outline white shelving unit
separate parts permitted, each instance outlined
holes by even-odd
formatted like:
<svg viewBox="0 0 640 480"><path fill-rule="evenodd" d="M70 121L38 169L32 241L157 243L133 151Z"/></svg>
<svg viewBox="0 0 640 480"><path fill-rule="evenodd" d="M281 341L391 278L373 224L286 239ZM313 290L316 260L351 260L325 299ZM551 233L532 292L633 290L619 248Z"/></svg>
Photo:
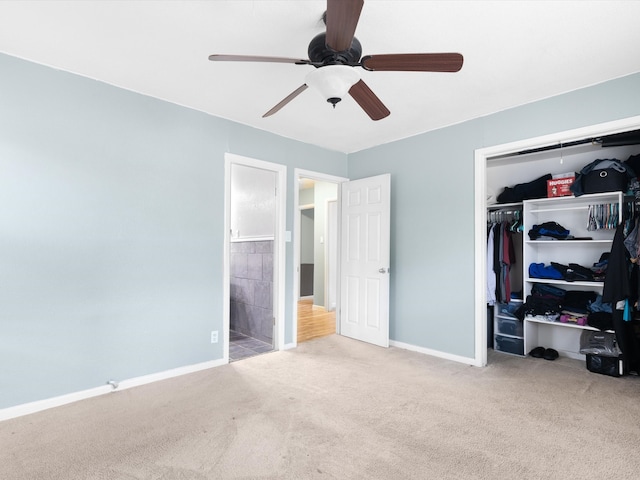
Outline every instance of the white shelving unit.
<svg viewBox="0 0 640 480"><path fill-rule="evenodd" d="M524 241L523 256L523 275L525 299L535 283L550 284L566 290L581 290L602 293L604 282L572 281L529 278L529 265L533 263L542 263L549 266L553 261L565 265L575 263L588 268L598 262L602 253L611 251L615 228L588 231L588 210L590 205L615 204L619 205L616 226L622 219L624 197L621 191L586 195L538 199L523 202ZM567 323L543 321L539 319L525 316L524 323L524 354L539 346L556 349L561 355L577 359L584 359L584 355L579 353L579 343L580 335L583 330L597 330L591 327ZM528 234L532 226L552 221L556 222L569 230L573 237L592 237L588 240L530 240Z"/></svg>

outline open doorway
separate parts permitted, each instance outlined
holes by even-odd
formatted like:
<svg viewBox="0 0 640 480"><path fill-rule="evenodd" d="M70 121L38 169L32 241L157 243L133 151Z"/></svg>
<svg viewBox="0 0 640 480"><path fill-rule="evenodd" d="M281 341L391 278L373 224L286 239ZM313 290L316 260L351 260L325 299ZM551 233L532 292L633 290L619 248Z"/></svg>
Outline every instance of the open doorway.
<svg viewBox="0 0 640 480"><path fill-rule="evenodd" d="M294 292L296 319L294 323L294 338L297 343L336 333L338 322L337 318L338 290L339 231L338 220L339 186L345 179L297 169L295 176L297 188L295 196L295 211L297 212L295 220L295 294Z"/></svg>
<svg viewBox="0 0 640 480"><path fill-rule="evenodd" d="M230 362L281 348L283 341L278 337L283 328L281 301L283 293L281 264L284 256L281 251L283 216L284 208L279 187L285 175L282 166L236 156L227 155L227 181L225 227L225 352Z"/></svg>

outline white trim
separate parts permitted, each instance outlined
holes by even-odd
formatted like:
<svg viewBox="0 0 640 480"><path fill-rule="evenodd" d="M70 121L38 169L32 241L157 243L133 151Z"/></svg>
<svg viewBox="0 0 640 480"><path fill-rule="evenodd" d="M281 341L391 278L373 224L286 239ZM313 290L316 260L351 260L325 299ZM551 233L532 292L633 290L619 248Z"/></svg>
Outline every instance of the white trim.
<svg viewBox="0 0 640 480"><path fill-rule="evenodd" d="M225 359L220 359L187 366L125 380L118 383L116 389L111 385L106 385L51 398L10 407L4 409L0 409L0 421L11 419L57 407L102 395L143 385L184 375L224 365L228 363Z"/></svg>
<svg viewBox="0 0 640 480"><path fill-rule="evenodd" d="M292 342L294 343L288 343L284 345L283 350L287 350L296 348L297 346L297 342Z"/></svg>
<svg viewBox="0 0 640 480"><path fill-rule="evenodd" d="M330 216L329 214L330 204L335 203L337 209L338 203L337 197L335 198L327 199L325 203L324 250L324 277L325 281L324 290L324 307L327 312L337 310L337 287L338 280L336 276L336 292L335 305L334 310L331 310L330 293L330 278L332 274L330 263L330 256L329 249L331 245L329 239L333 229L338 229L338 224L339 213L336 209L335 225L331 226L330 223ZM337 249L336 262L336 275L339 271L339 245L332 246ZM340 238L336 231L336 243L340 244Z"/></svg>
<svg viewBox="0 0 640 480"><path fill-rule="evenodd" d="M298 313L297 315L299 292L300 244L301 243L300 220L300 211L302 206L309 208L305 205L301 206L299 203L299 182L300 178L307 178L319 181L340 184L350 179L297 168L294 168L294 204L293 211L295 212L293 222L293 262L292 269L293 289L292 324L293 336L291 345L297 346ZM336 312L336 330L339 334L340 288L338 271L338 289L336 301L337 305ZM338 210L340 210L341 194L340 195L341 188L337 188L337 194ZM338 225L338 238L340 238L340 225ZM337 223L341 224L339 218Z"/></svg>
<svg viewBox="0 0 640 480"><path fill-rule="evenodd" d="M391 340L389 342L390 346L428 355L465 364L473 366L480 366L474 358L464 357L447 353L418 346L397 341Z"/></svg>
<svg viewBox="0 0 640 480"><path fill-rule="evenodd" d="M294 180L298 183L300 178L307 178L319 181L339 184L349 180L348 178L323 173L315 171L307 170L298 168L294 168Z"/></svg>
<svg viewBox="0 0 640 480"><path fill-rule="evenodd" d="M117 391L124 390L135 387L188 374L228 364L229 362L224 359L217 360L214 360L168 370L152 374L136 377L119 382L117 388L113 389L113 391Z"/></svg>
<svg viewBox="0 0 640 480"><path fill-rule="evenodd" d="M284 350L285 338L285 305L286 271L286 189L287 169L285 165L264 161L225 152L225 201L223 283L223 303L224 343L224 358L228 359L229 345L230 285L229 245L230 189L230 180L231 164L239 164L251 167L272 171L276 173L276 186L277 190L274 245L274 285L277 289L274 293L273 310L275 321L273 338L274 350Z"/></svg>
<svg viewBox="0 0 640 480"><path fill-rule="evenodd" d="M475 364L482 366L487 365L487 323L486 292L486 279L487 273L485 236L487 203L486 194L486 182L487 160L492 157L509 154L524 150L580 140L585 138L609 135L631 130L640 129L640 115L623 119L532 138L475 150L474 160L475 216L474 228L475 256L475 305L474 309L475 345Z"/></svg>
<svg viewBox="0 0 640 480"><path fill-rule="evenodd" d="M223 359L229 362L230 336L230 240L231 235L230 230L230 210L231 206L230 202L231 180L231 162L225 153L224 178L224 190L223 239L223 309Z"/></svg>
<svg viewBox="0 0 640 480"><path fill-rule="evenodd" d="M272 235L266 235L264 236L246 237L230 239L230 243L255 242L260 241L272 241L276 238Z"/></svg>
<svg viewBox="0 0 640 480"><path fill-rule="evenodd" d="M474 200L475 208L474 235L475 251L474 255L475 261L475 277L474 300L475 309L474 316L474 356L477 366L487 366L487 309L486 305L487 297L487 246L485 241L486 219L486 159L487 155L481 150L475 150L474 160L475 172L474 178L475 190Z"/></svg>

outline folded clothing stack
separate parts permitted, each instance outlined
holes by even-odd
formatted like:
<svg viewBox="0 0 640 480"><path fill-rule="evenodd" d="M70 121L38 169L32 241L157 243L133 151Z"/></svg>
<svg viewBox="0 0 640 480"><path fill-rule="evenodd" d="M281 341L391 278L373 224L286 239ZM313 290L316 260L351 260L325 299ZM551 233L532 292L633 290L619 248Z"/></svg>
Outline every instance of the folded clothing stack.
<svg viewBox="0 0 640 480"><path fill-rule="evenodd" d="M604 281L608 260L601 257L600 261L589 268L575 263L570 263L567 265L555 262L550 262L550 266L543 263L531 263L529 266L529 277L533 278L563 280L570 282L577 281L585 281L589 282L596 281Z"/></svg>
<svg viewBox="0 0 640 480"><path fill-rule="evenodd" d="M549 321L554 321L558 319L562 309L562 305L566 294L565 290L551 285L541 284L537 283L533 285L531 295L527 296L526 301L515 313L516 317L522 319L526 316L541 317Z"/></svg>
<svg viewBox="0 0 640 480"><path fill-rule="evenodd" d="M528 233L531 240L535 240L548 238L552 239L561 240L572 238L570 235L570 231L565 228L556 222L551 221L538 225L534 225L532 229Z"/></svg>
<svg viewBox="0 0 640 480"><path fill-rule="evenodd" d="M603 303L601 295L594 291L566 290L552 285L535 283L532 288L531 295L527 296L526 300L513 314L521 320L526 316L540 320L553 322L558 321L565 323L574 323L580 325L588 325L603 330L612 329L611 318L612 305L608 303Z"/></svg>

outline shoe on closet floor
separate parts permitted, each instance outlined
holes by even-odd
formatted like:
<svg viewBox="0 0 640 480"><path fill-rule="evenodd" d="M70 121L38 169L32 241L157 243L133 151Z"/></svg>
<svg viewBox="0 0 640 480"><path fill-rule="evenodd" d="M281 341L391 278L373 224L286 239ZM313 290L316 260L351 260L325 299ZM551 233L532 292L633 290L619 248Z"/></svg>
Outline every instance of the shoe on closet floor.
<svg viewBox="0 0 640 480"><path fill-rule="evenodd" d="M544 359L553 361L559 357L559 353L554 349L548 348L544 351L543 357Z"/></svg>
<svg viewBox="0 0 640 480"><path fill-rule="evenodd" d="M529 352L529 355L535 358L543 358L543 357L545 353L545 348L540 346L533 349Z"/></svg>

